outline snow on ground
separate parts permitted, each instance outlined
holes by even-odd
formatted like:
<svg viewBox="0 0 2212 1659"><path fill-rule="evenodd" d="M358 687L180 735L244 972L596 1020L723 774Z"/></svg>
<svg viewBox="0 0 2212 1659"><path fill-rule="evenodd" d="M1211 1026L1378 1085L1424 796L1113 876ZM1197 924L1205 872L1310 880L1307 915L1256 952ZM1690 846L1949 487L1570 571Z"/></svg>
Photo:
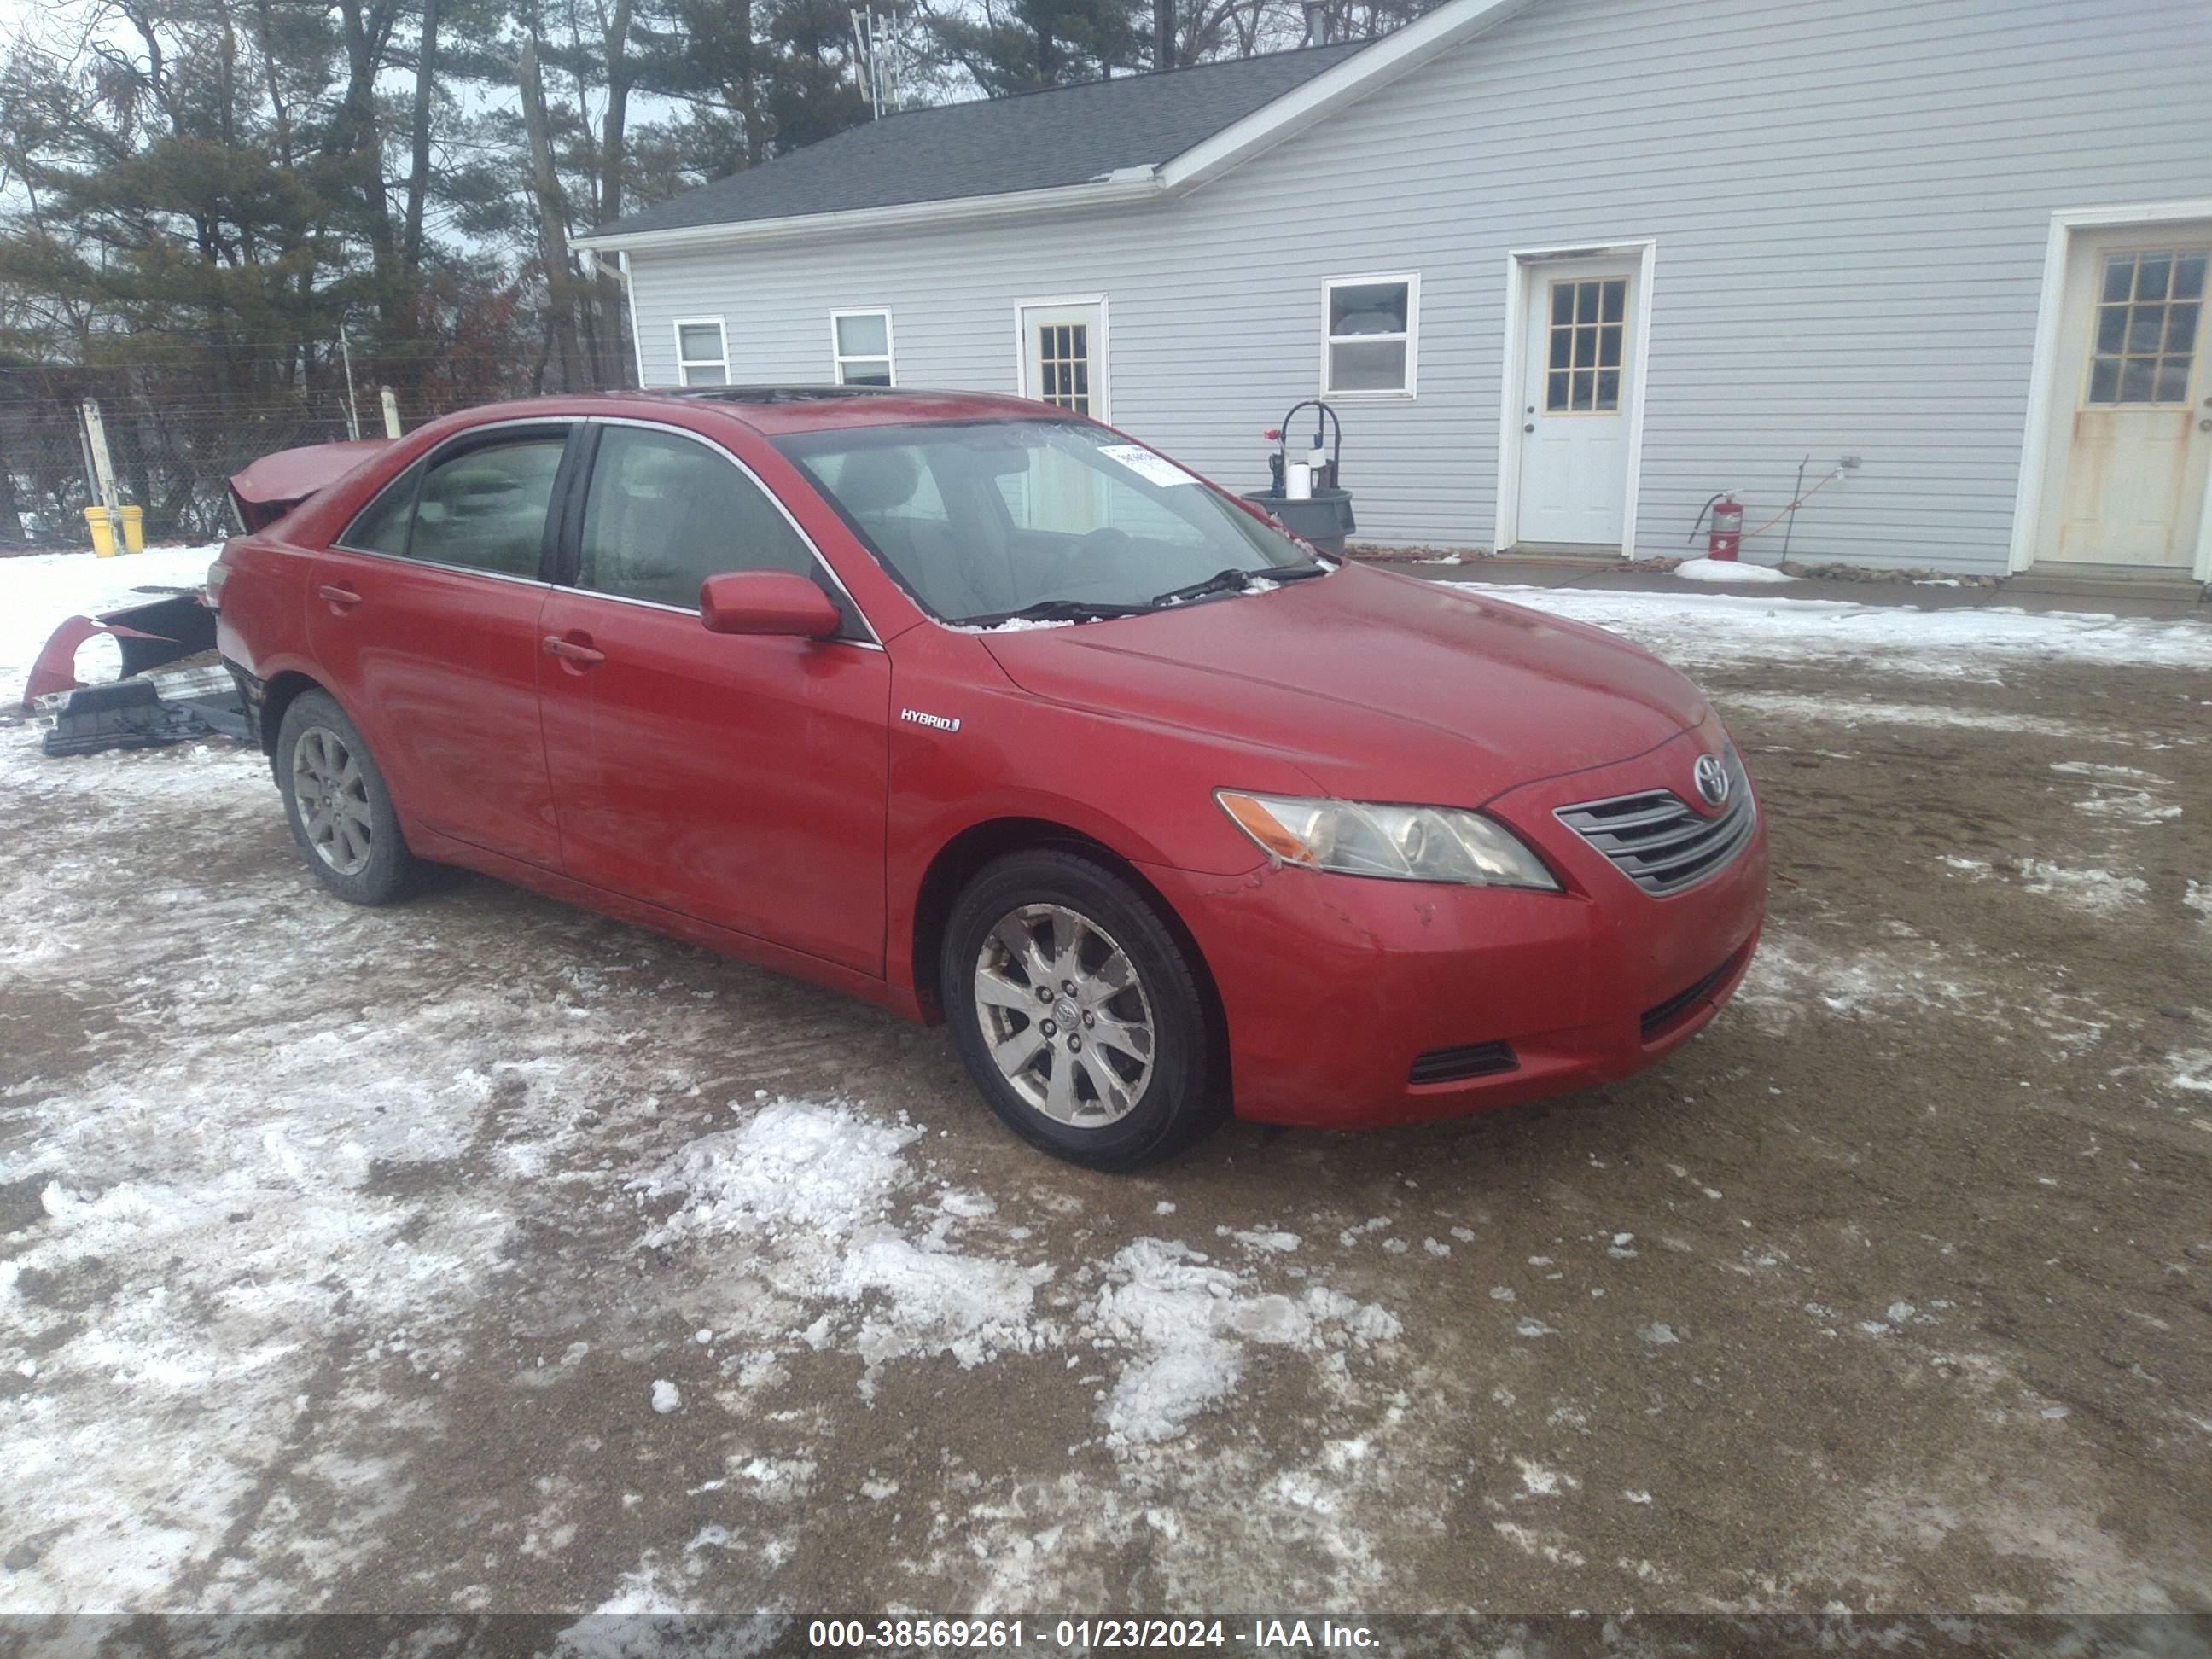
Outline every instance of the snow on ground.
<svg viewBox="0 0 2212 1659"><path fill-rule="evenodd" d="M1085 1266L1066 1287L1048 1260L1022 1261L1025 1239L1011 1239L988 1198L925 1178L904 1155L924 1134L910 1123L882 1121L855 1105L776 1099L752 1110L739 1127L695 1140L665 1168L632 1183L644 1203L681 1193L682 1203L641 1236L644 1249L732 1242L710 1259L752 1281L751 1316L743 1327L716 1331L723 1345L801 1331L809 1347L856 1352L866 1364L861 1393L872 1395L877 1368L895 1361L944 1354L967 1370L1008 1355L1099 1349L1086 1358L1117 1376L1097 1415L1111 1444L1148 1445L1176 1438L1200 1411L1234 1390L1251 1344L1303 1351L1318 1357L1395 1338L1401 1324L1389 1311L1310 1282L1295 1297L1264 1287L1256 1271L1224 1265L1183 1243L1149 1236L1133 1241L1097 1271Z"/></svg>
<svg viewBox="0 0 2212 1659"><path fill-rule="evenodd" d="M1922 726L1977 731L2030 733L2061 738L2084 737L2084 729L2070 722L2023 714L1959 707L1952 704L1871 700L1852 696L1817 696L1803 693L1730 690L1723 698L1729 713L1741 711L1787 720L1856 726Z"/></svg>
<svg viewBox="0 0 2212 1659"><path fill-rule="evenodd" d="M1741 1540L1838 1501L1819 1459L1776 1504L1746 1464L1697 1486L1733 1410L1780 1443L1844 1389L1895 1428L1920 1495L1958 1436L2090 1434L2129 1402L2069 1417L1980 1352L1913 1358L1923 1322L1972 1291L1887 1279L1856 1302L1875 1243L1893 1269L1911 1234L1877 1220L1826 1256L1833 1176L1791 1197L1801 1141L1770 1079L1826 1041L1859 1057L1932 1032L2014 1088L2076 1063L2110 1079L2116 1114L2202 1128L2212 1050L2084 984L2099 965L2028 961L1957 926L1934 939L1903 923L1888 884L1775 921L1731 1014L1618 1107L1529 1114L1499 1130L1391 1138L1244 1137L1130 1185L1059 1169L1006 1143L924 1038L613 927L491 890L374 914L328 901L292 860L263 760L220 744L50 763L23 726L0 734L0 1606L11 1612L196 1607L300 1611L426 1538L436 1561L369 1582L381 1605L592 1607L609 1615L792 1603L743 1598L799 1565L850 1558L865 1583L947 1587L968 1607L1218 1602L1223 1588L1343 1605L1395 1590L1438 1606L1508 1580L1589 1602L1791 1605L1740 1559ZM1512 599L1603 623L1686 662L1776 660L1778 684L1723 698L1755 723L1954 727L1992 745L2083 733L2069 721L1911 702L1901 674L1990 672L2046 658L2204 667L2212 629L1986 611L1922 612L1761 599L1512 590ZM2212 916L2212 881L2154 890L2130 848L2190 830L2185 774L2028 752L2037 857L1935 840L1892 872L2108 931L2142 927L2173 896L2192 935ZM196 583L212 548L131 558L0 560L0 698L62 615L126 602L135 583ZM1885 701L1796 690L1786 670L1825 655L1899 669ZM1938 1546L1843 1533L1821 1583L1926 1557ZM1759 1322L1757 1283L1844 1333L1809 1360ZM2033 1512L2057 1537L2140 1505L2116 1482ZM1886 1144L1858 1087L1832 1102L1853 1163ZM586 1619L556 1650L625 1652L639 1626ZM1960 1537L1983 1523L1980 1467L1944 1498ZM2148 1570L2130 1569L2100 1605L2154 1605ZM912 1112L843 1097L846 1075L900 1091ZM1990 1251L1975 1273L2033 1274L2037 1250ZM1972 1416L1942 1417L1943 1365L1975 1391ZM2116 1022L2137 1057L2114 1071L2097 1046ZM2032 1310L2069 1281L2002 1280ZM2030 1332L2041 1387L2064 1337ZM2127 1387L2093 1353L2076 1389ZM2051 1154L2050 1183L2096 1179ZM726 1626L732 1652L776 1631ZM813 1081L756 1088L806 1062Z"/></svg>
<svg viewBox="0 0 2212 1659"><path fill-rule="evenodd" d="M1701 557L1684 561L1674 568L1670 574L1682 580L1707 583L1779 584L1792 582L1797 579L1775 568L1740 561Z"/></svg>
<svg viewBox="0 0 2212 1659"><path fill-rule="evenodd" d="M25 678L40 649L59 623L74 614L94 615L155 598L131 591L139 586L199 588L221 544L149 550L146 553L102 559L88 554L45 554L0 559L0 707L11 706L21 697ZM112 641L92 641L80 650L94 657L113 653Z"/></svg>
<svg viewBox="0 0 2212 1659"><path fill-rule="evenodd" d="M2021 861L2021 875L2027 891L2055 896L2094 915L2111 917L2144 902L2148 892L2148 882L2139 877L2117 873L2106 869L2067 867L2045 860L2032 859Z"/></svg>
<svg viewBox="0 0 2212 1659"><path fill-rule="evenodd" d="M1618 631L1672 661L1696 668L1760 660L1856 661L1899 672L1930 677L1986 676L1997 669L2049 660L2212 669L2212 626L2197 621L2162 622L2071 611L2032 612L2002 605L1934 610L1757 596L1468 585L1454 590L1480 600L1498 599Z"/></svg>

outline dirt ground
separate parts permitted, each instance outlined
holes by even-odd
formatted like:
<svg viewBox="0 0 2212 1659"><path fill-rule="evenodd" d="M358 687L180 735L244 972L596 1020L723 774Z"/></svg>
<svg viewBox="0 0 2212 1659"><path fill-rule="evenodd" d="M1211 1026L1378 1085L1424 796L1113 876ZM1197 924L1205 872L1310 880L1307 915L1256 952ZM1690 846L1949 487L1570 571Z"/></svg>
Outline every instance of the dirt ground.
<svg viewBox="0 0 2212 1659"><path fill-rule="evenodd" d="M0 814L0 1609L1819 1610L2212 1609L2212 675L2085 660L1866 665L1755 655L1697 665L1761 784L1777 867L1768 940L1739 1000L1668 1063L1603 1092L1419 1130L1343 1138L1235 1125L1171 1165L1130 1179L1060 1167L1012 1140L972 1097L939 1032L471 877L381 914L326 900L302 870L258 760L218 748L9 766Z"/></svg>

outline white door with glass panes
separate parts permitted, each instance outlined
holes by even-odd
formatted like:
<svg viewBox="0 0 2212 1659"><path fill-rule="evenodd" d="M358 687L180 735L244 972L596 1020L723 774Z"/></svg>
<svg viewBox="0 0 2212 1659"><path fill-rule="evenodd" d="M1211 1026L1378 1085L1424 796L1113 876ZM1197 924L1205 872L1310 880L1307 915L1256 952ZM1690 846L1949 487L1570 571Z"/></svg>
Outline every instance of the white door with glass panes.
<svg viewBox="0 0 2212 1659"><path fill-rule="evenodd" d="M1025 303L1020 308L1022 339L1021 395L1102 421L1109 420L1104 353L1105 316L1103 301Z"/></svg>
<svg viewBox="0 0 2212 1659"><path fill-rule="evenodd" d="M2077 234L2069 248L2060 327L2061 349L2037 553L2039 559L2187 569L2196 562L2212 447L2212 379L2204 368L2203 315L2212 258L2212 222Z"/></svg>
<svg viewBox="0 0 2212 1659"><path fill-rule="evenodd" d="M1105 316L1103 301L1039 302L1022 305L1022 395L1102 422L1108 420L1105 355ZM1022 498L1012 506L1018 521L1039 531L1073 532L1096 525L1101 510L1097 472L1059 454L1047 453L1017 484Z"/></svg>
<svg viewBox="0 0 2212 1659"><path fill-rule="evenodd" d="M1520 542L1619 547L1624 532L1632 398L1630 331L1638 264L1633 260L1531 261L1522 270L1527 290L1517 535Z"/></svg>

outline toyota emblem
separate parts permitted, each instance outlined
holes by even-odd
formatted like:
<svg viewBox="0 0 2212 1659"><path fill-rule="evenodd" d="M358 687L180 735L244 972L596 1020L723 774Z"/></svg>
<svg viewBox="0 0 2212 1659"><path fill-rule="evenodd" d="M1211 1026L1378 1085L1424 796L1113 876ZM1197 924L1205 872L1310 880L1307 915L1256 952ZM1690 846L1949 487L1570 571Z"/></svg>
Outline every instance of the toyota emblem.
<svg viewBox="0 0 2212 1659"><path fill-rule="evenodd" d="M1730 789L1729 779L1722 761L1717 755L1709 753L1699 756L1693 767L1693 780L1698 794L1708 805L1716 808L1723 806L1728 799Z"/></svg>

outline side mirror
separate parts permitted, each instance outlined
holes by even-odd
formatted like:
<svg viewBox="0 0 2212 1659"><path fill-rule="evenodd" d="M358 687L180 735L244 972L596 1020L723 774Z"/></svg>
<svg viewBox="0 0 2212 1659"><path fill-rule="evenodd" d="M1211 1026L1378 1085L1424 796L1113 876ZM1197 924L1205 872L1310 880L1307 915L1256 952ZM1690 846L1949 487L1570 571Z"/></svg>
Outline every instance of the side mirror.
<svg viewBox="0 0 2212 1659"><path fill-rule="evenodd" d="M737 571L711 575L701 584L700 607L702 623L711 632L726 635L779 635L825 640L837 633L842 621L837 607L817 585L805 576L787 571Z"/></svg>

